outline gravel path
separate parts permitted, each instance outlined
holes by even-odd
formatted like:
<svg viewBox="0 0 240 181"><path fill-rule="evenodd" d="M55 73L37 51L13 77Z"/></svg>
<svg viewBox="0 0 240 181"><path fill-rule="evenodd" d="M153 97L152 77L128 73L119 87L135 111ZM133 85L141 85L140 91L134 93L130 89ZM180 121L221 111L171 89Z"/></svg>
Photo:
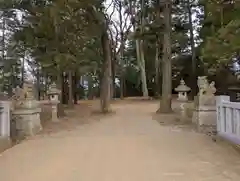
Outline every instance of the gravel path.
<svg viewBox="0 0 240 181"><path fill-rule="evenodd" d="M134 103L132 104L115 104L114 109L118 112L114 115L103 119L98 122L84 125L70 131L64 131L48 135L41 135L16 146L2 153L0 157L0 181L231 181L240 181L240 155L233 149L218 143L213 143L209 137L189 131L173 128L169 126L162 126L152 118L152 112L156 111L158 105L154 103Z"/></svg>

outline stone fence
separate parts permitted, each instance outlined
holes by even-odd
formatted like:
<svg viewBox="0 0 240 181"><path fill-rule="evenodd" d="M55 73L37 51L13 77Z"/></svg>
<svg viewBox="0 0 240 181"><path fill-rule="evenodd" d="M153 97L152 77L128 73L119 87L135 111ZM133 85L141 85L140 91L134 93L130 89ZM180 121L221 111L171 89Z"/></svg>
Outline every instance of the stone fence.
<svg viewBox="0 0 240 181"><path fill-rule="evenodd" d="M221 137L235 144L240 145L240 103L236 102L230 102L230 97L228 96L217 96L216 98L217 118L217 134Z"/></svg>

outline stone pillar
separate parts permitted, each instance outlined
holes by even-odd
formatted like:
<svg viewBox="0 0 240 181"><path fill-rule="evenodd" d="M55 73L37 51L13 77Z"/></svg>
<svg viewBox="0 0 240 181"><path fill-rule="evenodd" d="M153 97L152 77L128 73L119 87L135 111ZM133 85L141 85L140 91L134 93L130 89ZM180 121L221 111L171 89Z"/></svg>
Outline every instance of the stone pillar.
<svg viewBox="0 0 240 181"><path fill-rule="evenodd" d="M8 101L0 101L0 152L3 151L11 146L10 129L10 107L11 103Z"/></svg>
<svg viewBox="0 0 240 181"><path fill-rule="evenodd" d="M52 121L55 122L59 122L58 116L57 113L58 112L57 108L57 104L52 104Z"/></svg>
<svg viewBox="0 0 240 181"><path fill-rule="evenodd" d="M0 136L5 137L10 137L10 102L8 101L0 101Z"/></svg>

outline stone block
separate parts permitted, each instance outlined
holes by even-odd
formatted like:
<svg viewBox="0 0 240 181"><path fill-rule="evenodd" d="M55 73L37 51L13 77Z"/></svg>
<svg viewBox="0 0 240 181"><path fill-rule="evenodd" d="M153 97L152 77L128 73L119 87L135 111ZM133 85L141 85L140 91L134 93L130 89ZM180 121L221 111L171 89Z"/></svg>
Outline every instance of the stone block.
<svg viewBox="0 0 240 181"><path fill-rule="evenodd" d="M194 111L192 119L192 122L196 125L199 132L207 133L216 131L216 121L217 117L216 112L216 107L214 106L203 106L196 108Z"/></svg>
<svg viewBox="0 0 240 181"><path fill-rule="evenodd" d="M17 136L21 138L24 137L28 136L32 136L36 134L42 130L42 127L40 119L40 115L41 109L39 108L35 109L23 110L15 110L13 113L14 118L15 116L16 128L17 132Z"/></svg>

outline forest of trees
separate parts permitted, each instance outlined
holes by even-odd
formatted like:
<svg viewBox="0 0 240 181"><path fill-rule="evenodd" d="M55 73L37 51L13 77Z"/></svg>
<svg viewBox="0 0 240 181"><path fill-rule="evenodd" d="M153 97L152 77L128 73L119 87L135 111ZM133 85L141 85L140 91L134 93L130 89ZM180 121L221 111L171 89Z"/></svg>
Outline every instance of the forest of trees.
<svg viewBox="0 0 240 181"><path fill-rule="evenodd" d="M157 98L161 97L161 104L159 112L171 112L172 89L179 83L180 78L184 78L186 82L192 89L191 98L197 93L197 76L204 74L215 80L219 90L237 81L230 66L233 61L238 61L240 46L240 17L240 2L235 0L105 0L5 0L0 3L1 10L0 35L1 91L6 91L11 95L14 88L28 79L30 73L34 78L38 92L38 97L47 90L51 82L56 82L58 87L62 90L61 102L71 107L83 93L84 86L79 84L80 77L88 81L87 95L89 99L99 95L101 102L101 112L108 112L110 108L110 100L115 97L123 98L127 96L153 96Z"/></svg>

